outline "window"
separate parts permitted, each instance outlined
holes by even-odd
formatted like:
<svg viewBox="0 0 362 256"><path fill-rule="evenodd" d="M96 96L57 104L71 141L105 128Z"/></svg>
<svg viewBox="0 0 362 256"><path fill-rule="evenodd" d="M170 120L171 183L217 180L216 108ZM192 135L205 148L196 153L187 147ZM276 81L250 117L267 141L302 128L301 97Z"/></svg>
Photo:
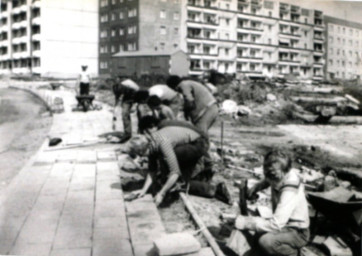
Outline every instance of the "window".
<svg viewBox="0 0 362 256"><path fill-rule="evenodd" d="M160 34L162 35L166 35L166 27L165 26L161 26L160 29Z"/></svg>
<svg viewBox="0 0 362 256"><path fill-rule="evenodd" d="M344 26L342 32L343 30L343 34L345 34L345 29Z"/></svg>
<svg viewBox="0 0 362 256"><path fill-rule="evenodd" d="M119 14L119 19L124 19L124 13L121 11Z"/></svg>
<svg viewBox="0 0 362 256"><path fill-rule="evenodd" d="M225 55L228 56L229 54L229 49L227 48L225 48Z"/></svg>
<svg viewBox="0 0 362 256"><path fill-rule="evenodd" d="M272 16L272 12L270 10L268 13L269 17L271 17Z"/></svg>
<svg viewBox="0 0 362 256"><path fill-rule="evenodd" d="M162 42L160 44L160 49L163 50L165 49L165 44L166 43Z"/></svg>
<svg viewBox="0 0 362 256"><path fill-rule="evenodd" d="M111 37L115 37L116 35L116 29L112 29L111 32Z"/></svg>
<svg viewBox="0 0 362 256"><path fill-rule="evenodd" d="M127 46L128 50L129 51L135 51L136 49L136 43L128 43L128 48Z"/></svg>
<svg viewBox="0 0 362 256"><path fill-rule="evenodd" d="M225 19L226 24L228 27L230 23L230 19Z"/></svg>
<svg viewBox="0 0 362 256"><path fill-rule="evenodd" d="M122 36L124 35L124 30L125 29L121 28L119 30L119 35Z"/></svg>
<svg viewBox="0 0 362 256"><path fill-rule="evenodd" d="M111 47L111 51L113 54L116 50L116 47L112 45Z"/></svg>
<svg viewBox="0 0 362 256"><path fill-rule="evenodd" d="M251 12L252 14L256 14L257 13L257 9L255 8L251 8Z"/></svg>
<svg viewBox="0 0 362 256"><path fill-rule="evenodd" d="M230 8L230 4L226 4L226 9L229 10Z"/></svg>
<svg viewBox="0 0 362 256"><path fill-rule="evenodd" d="M307 49L307 45L308 44L304 43L304 48Z"/></svg>
<svg viewBox="0 0 362 256"><path fill-rule="evenodd" d="M101 61L100 64L100 69L107 69L108 67L108 63L105 61Z"/></svg>
<svg viewBox="0 0 362 256"><path fill-rule="evenodd" d="M102 38L106 38L108 35L107 30L102 30L100 34L101 39Z"/></svg>
<svg viewBox="0 0 362 256"><path fill-rule="evenodd" d="M120 3L123 3L124 1L125 0L120 0Z"/></svg>
<svg viewBox="0 0 362 256"><path fill-rule="evenodd" d="M340 49L337 49L337 57L340 53Z"/></svg>
<svg viewBox="0 0 362 256"><path fill-rule="evenodd" d="M161 10L160 13L160 18L161 18L165 19L166 17L166 11L165 10Z"/></svg>
<svg viewBox="0 0 362 256"><path fill-rule="evenodd" d="M137 12L136 8L129 10L128 13L128 17L136 17L137 16Z"/></svg>
<svg viewBox="0 0 362 256"><path fill-rule="evenodd" d="M124 51L124 46L125 45L121 44L119 46L119 51Z"/></svg>
<svg viewBox="0 0 362 256"><path fill-rule="evenodd" d="M308 23L308 19L306 17L304 21L306 22L304 23Z"/></svg>
<svg viewBox="0 0 362 256"><path fill-rule="evenodd" d="M174 21L175 20L179 20L179 12L175 12L173 16Z"/></svg>
<svg viewBox="0 0 362 256"><path fill-rule="evenodd" d="M331 59L329 59L329 65L333 65L333 60Z"/></svg>
<svg viewBox="0 0 362 256"><path fill-rule="evenodd" d="M115 19L115 14L113 12L111 15L111 20L114 21Z"/></svg>
<svg viewBox="0 0 362 256"><path fill-rule="evenodd" d="M105 15L101 15L100 22L101 20L101 23L109 21L108 20L108 14L103 14Z"/></svg>
<svg viewBox="0 0 362 256"><path fill-rule="evenodd" d="M174 34L177 35L178 35L179 31L179 29L180 28L176 27L174 29Z"/></svg>
<svg viewBox="0 0 362 256"><path fill-rule="evenodd" d="M102 45L100 48L100 53L108 53L108 49L107 45Z"/></svg>
<svg viewBox="0 0 362 256"><path fill-rule="evenodd" d="M132 26L128 27L128 34L136 34L137 30L137 28L135 24L134 26Z"/></svg>
<svg viewBox="0 0 362 256"><path fill-rule="evenodd" d="M268 44L272 44L272 42L270 38L268 40Z"/></svg>
<svg viewBox="0 0 362 256"><path fill-rule="evenodd" d="M115 5L116 4L116 0L112 0L112 4Z"/></svg>
<svg viewBox="0 0 362 256"><path fill-rule="evenodd" d="M250 71L255 71L256 68L255 64L250 63Z"/></svg>
<svg viewBox="0 0 362 256"><path fill-rule="evenodd" d="M101 0L100 4L102 8L103 7L104 7L108 5L108 0Z"/></svg>
<svg viewBox="0 0 362 256"><path fill-rule="evenodd" d="M272 25L268 25L268 29L271 30L272 29Z"/></svg>

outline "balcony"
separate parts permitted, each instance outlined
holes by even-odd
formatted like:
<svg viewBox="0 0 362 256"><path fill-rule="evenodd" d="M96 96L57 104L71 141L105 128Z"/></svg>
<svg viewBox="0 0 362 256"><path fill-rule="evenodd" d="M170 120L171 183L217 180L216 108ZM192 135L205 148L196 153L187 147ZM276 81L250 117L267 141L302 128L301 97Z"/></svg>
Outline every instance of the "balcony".
<svg viewBox="0 0 362 256"><path fill-rule="evenodd" d="M41 1L39 0L35 0L32 5L33 8L40 8L41 6Z"/></svg>
<svg viewBox="0 0 362 256"><path fill-rule="evenodd" d="M289 13L289 7L287 6L281 5L279 9L280 13L286 14Z"/></svg>
<svg viewBox="0 0 362 256"><path fill-rule="evenodd" d="M291 13L295 14L299 14L300 12L300 7L298 6L291 6Z"/></svg>
<svg viewBox="0 0 362 256"><path fill-rule="evenodd" d="M26 58L30 57L30 52L28 51L21 51L23 52L19 52L13 53L13 58L15 59L19 59Z"/></svg>
<svg viewBox="0 0 362 256"><path fill-rule="evenodd" d="M41 57L41 50L36 50L32 51L32 56L35 57Z"/></svg>
<svg viewBox="0 0 362 256"><path fill-rule="evenodd" d="M249 5L249 1L247 0L238 0L238 5L244 6L248 6Z"/></svg>

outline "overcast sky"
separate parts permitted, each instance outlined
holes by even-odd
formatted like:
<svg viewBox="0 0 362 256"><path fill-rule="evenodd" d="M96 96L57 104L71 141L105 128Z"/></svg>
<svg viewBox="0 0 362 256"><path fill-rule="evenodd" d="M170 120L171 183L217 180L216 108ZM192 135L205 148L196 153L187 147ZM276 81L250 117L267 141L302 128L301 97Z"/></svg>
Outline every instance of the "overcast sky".
<svg viewBox="0 0 362 256"><path fill-rule="evenodd" d="M328 0L281 0L281 2L291 3L297 5L301 6L306 8L319 10L324 12L324 14L351 21L362 23L362 0L356 1L348 1L340 0L336 1Z"/></svg>

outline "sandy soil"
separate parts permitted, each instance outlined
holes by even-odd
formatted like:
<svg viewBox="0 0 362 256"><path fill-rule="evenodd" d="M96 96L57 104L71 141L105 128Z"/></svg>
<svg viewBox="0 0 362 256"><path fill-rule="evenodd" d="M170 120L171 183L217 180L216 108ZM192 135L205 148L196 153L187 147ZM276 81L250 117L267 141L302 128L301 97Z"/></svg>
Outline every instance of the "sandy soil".
<svg viewBox="0 0 362 256"><path fill-rule="evenodd" d="M39 148L46 138L51 125L52 119L47 113L43 103L37 98L23 91L12 89L0 89L0 165L1 169L0 176L0 191L6 187L7 185Z"/></svg>

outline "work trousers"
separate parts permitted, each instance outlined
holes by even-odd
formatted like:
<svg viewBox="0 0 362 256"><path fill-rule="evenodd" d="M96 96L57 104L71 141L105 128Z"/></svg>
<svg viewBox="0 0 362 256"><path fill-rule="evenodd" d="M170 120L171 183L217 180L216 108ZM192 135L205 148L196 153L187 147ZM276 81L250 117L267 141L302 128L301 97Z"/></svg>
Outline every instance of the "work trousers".
<svg viewBox="0 0 362 256"><path fill-rule="evenodd" d="M80 95L88 95L89 93L89 87L90 87L89 83L86 83L80 82Z"/></svg>
<svg viewBox="0 0 362 256"><path fill-rule="evenodd" d="M122 102L121 106L122 110L122 119L124 130L124 137L129 137L129 139L132 135L132 131L131 114L131 110L133 103L130 101L124 101L126 102Z"/></svg>
<svg viewBox="0 0 362 256"><path fill-rule="evenodd" d="M269 232L261 235L258 240L258 244L263 254L261 255L270 255L291 256L297 256L299 250L308 243L309 237L309 229L303 229L291 228L287 227L278 232Z"/></svg>
<svg viewBox="0 0 362 256"><path fill-rule="evenodd" d="M194 125L203 131L207 134L210 127L213 125L217 118L218 114L218 108L217 104L213 104L212 106L208 107L208 108L205 112L199 119L194 122Z"/></svg>

